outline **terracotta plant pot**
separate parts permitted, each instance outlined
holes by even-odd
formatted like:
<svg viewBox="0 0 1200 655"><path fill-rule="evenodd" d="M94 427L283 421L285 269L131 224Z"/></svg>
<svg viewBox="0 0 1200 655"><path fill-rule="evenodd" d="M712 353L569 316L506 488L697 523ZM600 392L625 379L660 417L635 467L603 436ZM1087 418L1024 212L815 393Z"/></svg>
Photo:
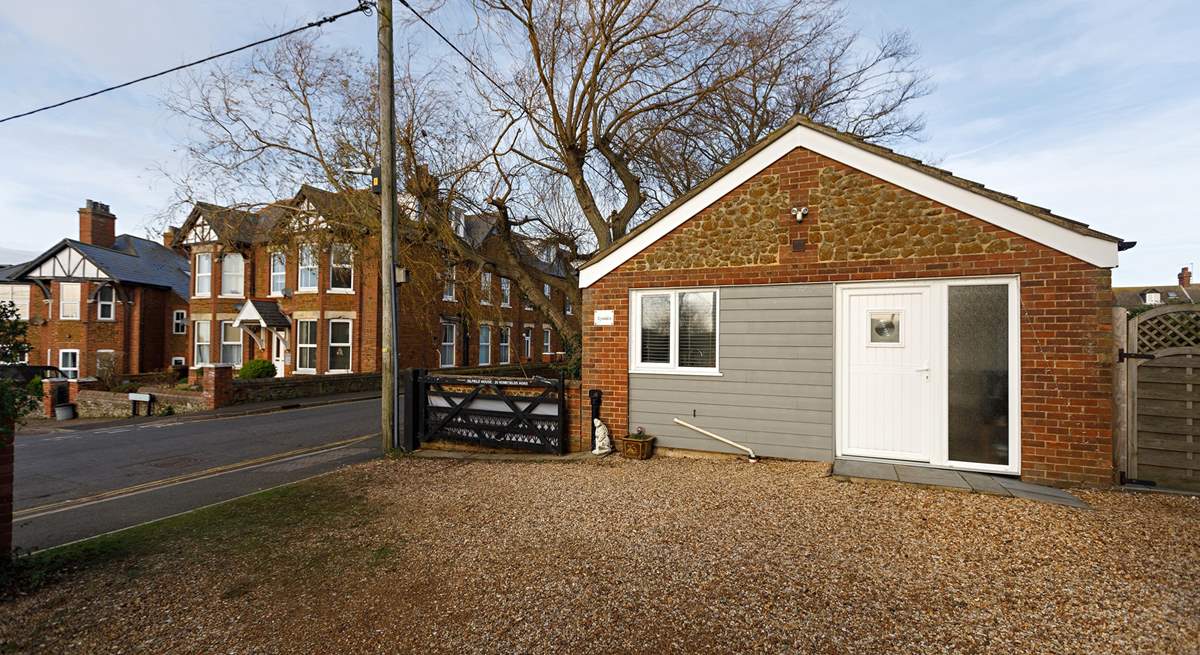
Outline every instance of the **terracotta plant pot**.
<svg viewBox="0 0 1200 655"><path fill-rule="evenodd" d="M630 459L642 460L649 459L652 454L655 437L649 436L635 436L631 435L621 440L621 453L622 457Z"/></svg>

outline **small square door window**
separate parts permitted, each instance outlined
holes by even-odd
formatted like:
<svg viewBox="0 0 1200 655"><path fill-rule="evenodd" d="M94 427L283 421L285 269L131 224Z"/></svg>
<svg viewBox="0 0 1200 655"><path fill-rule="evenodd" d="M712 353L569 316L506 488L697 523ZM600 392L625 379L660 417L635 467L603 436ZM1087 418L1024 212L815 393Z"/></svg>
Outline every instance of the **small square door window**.
<svg viewBox="0 0 1200 655"><path fill-rule="evenodd" d="M869 336L871 344L890 345L899 345L901 341L901 314L897 312L870 312L869 317Z"/></svg>

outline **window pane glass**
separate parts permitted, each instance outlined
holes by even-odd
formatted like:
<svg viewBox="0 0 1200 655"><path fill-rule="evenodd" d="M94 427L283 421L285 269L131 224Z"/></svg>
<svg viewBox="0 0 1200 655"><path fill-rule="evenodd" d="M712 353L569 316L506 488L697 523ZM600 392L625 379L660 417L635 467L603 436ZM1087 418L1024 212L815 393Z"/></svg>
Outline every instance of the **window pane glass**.
<svg viewBox="0 0 1200 655"><path fill-rule="evenodd" d="M316 321L300 321L298 328L298 343L306 345L316 345Z"/></svg>
<svg viewBox="0 0 1200 655"><path fill-rule="evenodd" d="M712 368L716 367L716 313L715 294L711 292L689 292L680 294L679 311L679 367L695 367Z"/></svg>
<svg viewBox="0 0 1200 655"><path fill-rule="evenodd" d="M240 254L227 254L222 257L221 264L221 272L222 276L221 287L221 294L226 295L241 295L243 286L242 281L244 268L243 259Z"/></svg>
<svg viewBox="0 0 1200 655"><path fill-rule="evenodd" d="M666 364L670 362L670 295L643 295L640 302L641 361L645 363L659 363Z"/></svg>
<svg viewBox="0 0 1200 655"><path fill-rule="evenodd" d="M350 323L341 321L334 321L330 323L330 343L335 344L348 344L350 341Z"/></svg>
<svg viewBox="0 0 1200 655"><path fill-rule="evenodd" d="M1008 388L1008 285L1003 285L949 286L948 314L949 459L956 461L1003 465L1009 465Z"/></svg>
<svg viewBox="0 0 1200 655"><path fill-rule="evenodd" d="M350 370L350 353L351 349L349 345L335 346L331 345L329 353L329 370Z"/></svg>

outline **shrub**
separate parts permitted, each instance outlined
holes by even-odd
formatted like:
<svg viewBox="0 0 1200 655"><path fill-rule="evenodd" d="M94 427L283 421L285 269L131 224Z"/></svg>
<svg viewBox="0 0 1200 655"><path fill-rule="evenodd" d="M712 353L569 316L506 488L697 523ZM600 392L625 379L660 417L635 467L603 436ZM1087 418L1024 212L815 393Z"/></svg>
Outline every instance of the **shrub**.
<svg viewBox="0 0 1200 655"><path fill-rule="evenodd" d="M245 362L239 372L239 378L245 380L274 377L277 373L276 368L272 362L266 360L254 359Z"/></svg>

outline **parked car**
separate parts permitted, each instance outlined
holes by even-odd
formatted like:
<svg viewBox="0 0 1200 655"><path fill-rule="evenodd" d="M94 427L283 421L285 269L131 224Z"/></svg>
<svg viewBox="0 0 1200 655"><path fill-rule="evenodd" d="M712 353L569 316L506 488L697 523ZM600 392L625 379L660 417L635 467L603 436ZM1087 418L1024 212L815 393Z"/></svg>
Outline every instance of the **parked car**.
<svg viewBox="0 0 1200 655"><path fill-rule="evenodd" d="M34 379L39 377L43 379L52 378L63 378L67 376L57 367L51 366L41 366L22 364L0 364L0 379L14 380L22 384L27 384Z"/></svg>

